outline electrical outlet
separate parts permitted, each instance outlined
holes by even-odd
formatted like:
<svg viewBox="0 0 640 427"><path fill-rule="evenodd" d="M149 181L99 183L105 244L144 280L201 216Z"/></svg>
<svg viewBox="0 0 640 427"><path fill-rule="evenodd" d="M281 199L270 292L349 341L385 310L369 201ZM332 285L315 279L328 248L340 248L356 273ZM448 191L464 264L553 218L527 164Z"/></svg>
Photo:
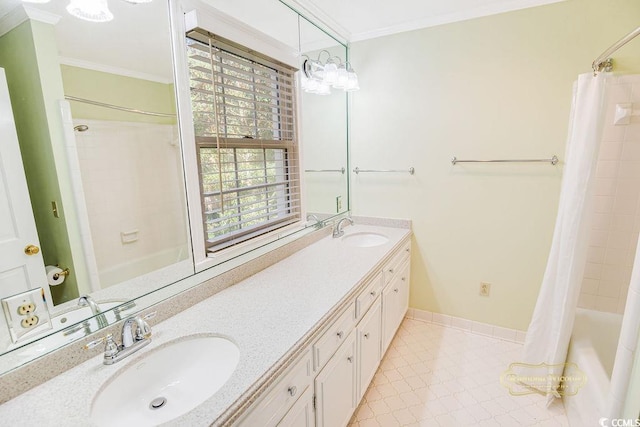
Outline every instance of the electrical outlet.
<svg viewBox="0 0 640 427"><path fill-rule="evenodd" d="M26 329L31 328L37 325L39 321L39 320L38 316L33 315L28 317L24 317L21 322L21 326Z"/></svg>
<svg viewBox="0 0 640 427"><path fill-rule="evenodd" d="M20 305L17 311L19 315L24 316L30 314L34 312L36 308L36 306L33 302L29 302Z"/></svg>
<svg viewBox="0 0 640 427"><path fill-rule="evenodd" d="M480 296L484 296L486 297L490 296L490 291L491 285L490 283L482 282L480 283L479 294Z"/></svg>
<svg viewBox="0 0 640 427"><path fill-rule="evenodd" d="M1 300L2 307L13 343L26 335L33 334L52 328L50 317L42 288L37 288Z"/></svg>

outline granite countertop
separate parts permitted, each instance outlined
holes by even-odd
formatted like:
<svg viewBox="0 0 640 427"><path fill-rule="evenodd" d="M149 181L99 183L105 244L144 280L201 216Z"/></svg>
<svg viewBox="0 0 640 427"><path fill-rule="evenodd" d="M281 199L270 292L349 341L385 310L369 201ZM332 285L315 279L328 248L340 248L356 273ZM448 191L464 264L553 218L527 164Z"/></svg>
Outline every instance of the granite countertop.
<svg viewBox="0 0 640 427"><path fill-rule="evenodd" d="M345 235L364 231L385 234L390 240L379 246L364 248L351 246L329 236L297 252L291 256L153 327L152 343L116 365L107 366L102 364L102 356L95 357L0 406L0 419L7 425L45 425L90 426L90 410L93 398L103 385L118 371L167 342L192 334L214 334L230 338L240 348L240 360L234 373L225 385L209 399L188 413L171 421L170 425L208 426L216 420L274 366L284 362L284 358L300 340L314 332L324 317L350 294L375 267L379 267L381 263L410 233L409 229L365 225L345 226Z"/></svg>

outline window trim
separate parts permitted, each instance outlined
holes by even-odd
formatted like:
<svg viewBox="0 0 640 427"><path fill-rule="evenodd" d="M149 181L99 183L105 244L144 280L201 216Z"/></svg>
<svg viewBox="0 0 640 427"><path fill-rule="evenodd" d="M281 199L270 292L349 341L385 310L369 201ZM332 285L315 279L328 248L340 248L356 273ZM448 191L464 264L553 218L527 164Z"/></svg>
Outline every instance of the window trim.
<svg viewBox="0 0 640 427"><path fill-rule="evenodd" d="M295 116L293 130L297 140L295 156L290 157L290 163L297 172L298 204L297 210L299 217L294 221L283 222L264 234L213 253L207 252L204 242L204 231L200 186L198 154L195 143L196 138L193 126L193 116L191 108L189 73L186 50L186 33L195 28L189 26L189 15L198 12L197 22L201 22L200 17L206 15L208 20L214 16L209 12L201 14L197 10L185 13L184 31L176 30L177 45L180 49L178 57L181 61L176 66L177 80L176 84L181 112L181 131L184 144L183 149L187 187L187 194L189 205L191 238L194 258L195 272L199 272L268 244L277 244L278 240L305 229L304 215L305 211L304 185L300 171L301 164L299 156L302 151L300 143L300 106L299 75L292 69L292 90L291 99ZM268 53L278 52L275 57L290 68L294 68L298 61L297 52L290 47L227 16L221 26L216 26L216 32L219 28L222 33L229 34L229 28L242 36L238 39L247 40L251 37L259 45L268 47ZM224 146L229 147L225 140Z"/></svg>
<svg viewBox="0 0 640 427"><path fill-rule="evenodd" d="M302 219L298 222L208 256L203 240L202 209L199 200L199 174L191 105L188 64L186 54L186 33L197 28L215 28L217 33L230 40L235 40L254 50L262 52L292 67L296 67L299 61L297 49L283 43L224 13L207 8L199 8L198 2L171 2L173 42L175 80L180 124L181 144L187 193L189 219L188 230L190 234L195 273L199 273L235 259L248 260L292 241L299 232L313 230L305 227L306 222ZM300 117L301 94L298 89L295 94L296 114ZM306 212L306 202L303 197L301 201L301 210L303 217ZM300 136L301 119L296 122L296 134ZM300 88L299 71L295 77L296 88ZM304 181L300 181L301 195L305 192ZM298 148L301 157L304 152L301 144Z"/></svg>

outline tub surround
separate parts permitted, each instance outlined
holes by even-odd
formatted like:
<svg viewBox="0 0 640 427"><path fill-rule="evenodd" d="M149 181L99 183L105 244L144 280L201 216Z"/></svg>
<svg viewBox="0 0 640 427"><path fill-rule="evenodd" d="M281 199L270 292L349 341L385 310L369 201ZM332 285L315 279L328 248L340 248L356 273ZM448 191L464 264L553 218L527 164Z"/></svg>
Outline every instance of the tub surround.
<svg viewBox="0 0 640 427"><path fill-rule="evenodd" d="M607 414L610 391L612 384L611 378L617 345L620 334L622 315L586 309L578 308L576 312L576 316L567 357L567 364L574 364L581 373L587 377L587 383L574 395L564 394L563 399L570 426L578 426L595 425L600 418L614 414Z"/></svg>
<svg viewBox="0 0 640 427"><path fill-rule="evenodd" d="M365 223L381 223L375 219L356 219L356 226L345 227L346 234L362 231L382 233L390 239L379 247L355 248L328 236L232 286L155 326L153 342L127 360L112 366L103 366L101 350L96 350L99 355L0 406L0 418L9 423L23 420L24 408L38 408L31 421L36 424L48 423L52 411L68 425L86 425L90 417L90 410L93 398L106 381L125 366L165 343L187 335L212 333L230 338L239 346L241 354L239 365L232 377L214 396L192 411L173 422L186 425L218 425L227 423L239 415L239 411L249 406L295 358L299 352L304 350L336 316L342 306L348 302L387 259L391 253L407 240L411 233L410 229L385 227ZM156 307L161 320L167 317L162 313L172 301L168 301ZM409 225L409 221L394 224Z"/></svg>

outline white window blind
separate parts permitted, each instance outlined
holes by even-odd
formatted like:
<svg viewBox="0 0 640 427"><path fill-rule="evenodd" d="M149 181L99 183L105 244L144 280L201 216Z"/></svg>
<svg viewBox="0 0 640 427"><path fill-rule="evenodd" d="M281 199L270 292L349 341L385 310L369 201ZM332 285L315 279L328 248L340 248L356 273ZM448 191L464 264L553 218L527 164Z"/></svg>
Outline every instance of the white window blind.
<svg viewBox="0 0 640 427"><path fill-rule="evenodd" d="M295 120L294 69L207 34L195 32L188 34L187 44L190 78L191 100L200 172L201 195L206 246L209 252L214 252L300 220L300 200L299 167Z"/></svg>

